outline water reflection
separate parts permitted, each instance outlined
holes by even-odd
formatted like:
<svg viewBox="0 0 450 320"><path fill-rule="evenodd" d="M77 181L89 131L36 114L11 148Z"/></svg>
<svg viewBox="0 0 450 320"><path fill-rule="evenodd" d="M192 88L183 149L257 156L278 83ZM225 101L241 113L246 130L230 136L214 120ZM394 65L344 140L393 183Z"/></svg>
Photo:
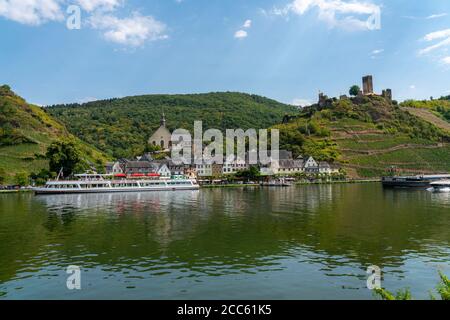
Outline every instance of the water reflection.
<svg viewBox="0 0 450 320"><path fill-rule="evenodd" d="M104 288L97 287L96 294L106 298L116 297L124 288L140 286L155 286L160 290L150 297L185 297L179 290L183 291L190 298L221 298L220 294L209 296L213 284L219 282L223 292L241 290L243 298L280 298L284 295L288 298L356 297L371 298L370 293L364 291L366 266L375 264L387 271L386 279L399 287L413 270L426 277L414 276L414 282L405 284L418 290L426 286L425 294L433 285L429 276L438 269L448 266L450 234L450 200L448 194L433 194L428 192L384 190L378 185L324 185L274 189L267 188L217 189L177 192L101 194L40 196L22 195L0 196L0 290L8 297L28 295L35 297L45 293L51 298L62 291L52 282L32 290L34 283L54 278L64 278L63 268L70 264L79 264L92 275L92 283L104 282ZM252 296L244 295L250 288L256 289ZM23 287L16 292L10 288L17 285ZM134 297L143 297L143 292L138 290Z"/></svg>

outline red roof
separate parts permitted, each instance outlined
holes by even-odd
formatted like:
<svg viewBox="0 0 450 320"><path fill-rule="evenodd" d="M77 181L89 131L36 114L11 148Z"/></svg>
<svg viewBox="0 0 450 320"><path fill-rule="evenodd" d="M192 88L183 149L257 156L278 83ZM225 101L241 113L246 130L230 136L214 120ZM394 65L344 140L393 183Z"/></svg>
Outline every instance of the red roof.
<svg viewBox="0 0 450 320"><path fill-rule="evenodd" d="M147 176L152 177L158 177L161 175L157 173L148 173Z"/></svg>
<svg viewBox="0 0 450 320"><path fill-rule="evenodd" d="M140 173L135 173L130 176L135 177L141 177L146 176L144 174Z"/></svg>
<svg viewBox="0 0 450 320"><path fill-rule="evenodd" d="M116 177L126 177L126 174L120 173L118 174L113 175Z"/></svg>

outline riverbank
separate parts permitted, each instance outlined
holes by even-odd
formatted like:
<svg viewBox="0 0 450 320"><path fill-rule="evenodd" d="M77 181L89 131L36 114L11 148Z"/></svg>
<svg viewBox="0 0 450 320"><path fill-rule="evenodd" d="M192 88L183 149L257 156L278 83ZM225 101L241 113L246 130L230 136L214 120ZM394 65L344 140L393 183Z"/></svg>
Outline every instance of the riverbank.
<svg viewBox="0 0 450 320"><path fill-rule="evenodd" d="M0 194L13 193L28 193L33 191L29 189L24 189L26 190L0 190Z"/></svg>
<svg viewBox="0 0 450 320"><path fill-rule="evenodd" d="M315 182L303 181L295 182L294 185L320 185L343 184L351 184L374 183L379 183L381 182L381 178L378 178L374 179L366 179L356 180L334 181L313 181ZM209 189L216 188L222 188L257 187L261 187L261 185L259 184L219 184L215 185L202 185L201 188Z"/></svg>
<svg viewBox="0 0 450 320"><path fill-rule="evenodd" d="M248 187L260 187L260 185L258 184L226 184L222 185L216 184L218 185L204 185L200 187L202 188L206 188L210 189L215 188L231 188Z"/></svg>
<svg viewBox="0 0 450 320"><path fill-rule="evenodd" d="M377 178L375 179L367 179L355 180L335 181L328 181L322 182L324 181L310 182L297 182L294 184L299 185L320 184L352 184L371 183L378 183L382 181L381 178Z"/></svg>

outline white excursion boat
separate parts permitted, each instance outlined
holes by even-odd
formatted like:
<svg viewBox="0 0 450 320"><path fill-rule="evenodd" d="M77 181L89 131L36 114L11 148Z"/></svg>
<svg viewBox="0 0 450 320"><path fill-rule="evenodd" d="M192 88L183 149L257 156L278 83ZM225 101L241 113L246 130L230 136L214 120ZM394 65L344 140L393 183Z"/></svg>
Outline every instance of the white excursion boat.
<svg viewBox="0 0 450 320"><path fill-rule="evenodd" d="M64 194L87 193L101 193L124 192L138 192L161 191L194 190L198 190L199 186L196 180L183 177L179 177L168 179L133 179L127 178L116 180L109 175L89 174L75 175L80 180L60 180L48 181L45 186L33 188L33 191L37 194ZM104 179L110 177L114 179Z"/></svg>
<svg viewBox="0 0 450 320"><path fill-rule="evenodd" d="M433 192L450 192L450 180L443 180L439 181L433 182L429 185L431 186L429 190Z"/></svg>

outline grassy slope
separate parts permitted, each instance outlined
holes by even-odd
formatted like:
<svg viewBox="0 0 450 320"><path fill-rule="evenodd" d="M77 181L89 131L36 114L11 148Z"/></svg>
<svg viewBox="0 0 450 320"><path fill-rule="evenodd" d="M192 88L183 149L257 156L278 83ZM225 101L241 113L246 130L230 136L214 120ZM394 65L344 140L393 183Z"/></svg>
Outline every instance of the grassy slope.
<svg viewBox="0 0 450 320"><path fill-rule="evenodd" d="M385 175L392 165L406 173L450 172L450 145L445 143L447 134L433 125L404 111L399 107L392 105L382 98L378 97L368 97L361 101L335 101L332 107L316 112L312 115L308 114L293 120L289 124L278 126L281 130L305 132L306 125L319 128L318 133L305 134L301 152L309 153L321 159L340 162L352 177L369 177Z"/></svg>
<svg viewBox="0 0 450 320"><path fill-rule="evenodd" d="M55 120L40 107L32 105L5 88L0 86L0 167L6 171L7 176L6 183L13 183L15 173L22 171L29 173L34 172L38 172L42 169L47 167L48 163L45 159L44 155L49 144L57 139L66 138L76 139L75 140L87 159L93 163L98 163L106 160L105 156L100 152L71 135L62 124Z"/></svg>
<svg viewBox="0 0 450 320"><path fill-rule="evenodd" d="M192 94L186 95L151 95L130 97L92 102L80 105L78 104L49 107L48 112L64 123L71 132L83 140L116 157L127 157L143 153L147 140L158 127L162 111L165 112L169 129L184 128L191 131L195 120L203 120L203 129L214 128L220 129L229 128L256 129L265 128L280 122L285 114L295 112L296 108L260 96L238 93L229 92L225 93Z"/></svg>
<svg viewBox="0 0 450 320"><path fill-rule="evenodd" d="M445 99L440 100L424 101L416 101L412 100L406 101L401 105L404 110L409 112L429 122L446 131L450 132L450 101Z"/></svg>

